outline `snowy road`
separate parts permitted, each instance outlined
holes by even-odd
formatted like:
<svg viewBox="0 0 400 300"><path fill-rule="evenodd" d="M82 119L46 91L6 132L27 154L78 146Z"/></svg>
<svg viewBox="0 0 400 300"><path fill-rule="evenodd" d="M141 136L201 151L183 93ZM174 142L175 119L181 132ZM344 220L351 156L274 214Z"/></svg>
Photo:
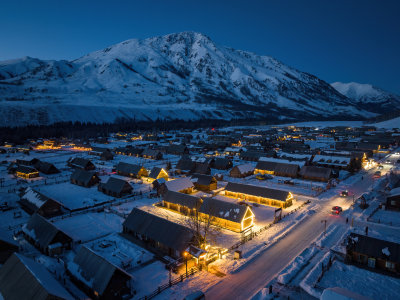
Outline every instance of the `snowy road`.
<svg viewBox="0 0 400 300"><path fill-rule="evenodd" d="M251 261L247 263L236 272L228 275L221 281L207 290L206 295L207 299L249 299L269 282L289 263L314 241L324 230L324 224L322 220L327 220L327 227L335 223L344 223L344 216L333 216L330 212L332 205L341 205L345 211L351 204L354 197L341 198L337 196L341 188L335 188L336 194L333 190L326 192L331 194L330 198L325 201L320 201L321 205L314 215L312 215L299 224L286 236ZM348 187L350 195L354 194L355 199L368 190L374 181L373 176L375 170L370 170L367 174Z"/></svg>

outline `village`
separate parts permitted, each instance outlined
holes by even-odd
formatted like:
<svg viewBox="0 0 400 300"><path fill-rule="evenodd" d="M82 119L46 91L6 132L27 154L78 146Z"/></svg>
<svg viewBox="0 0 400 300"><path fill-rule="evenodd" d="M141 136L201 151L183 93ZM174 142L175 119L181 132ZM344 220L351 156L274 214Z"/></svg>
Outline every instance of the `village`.
<svg viewBox="0 0 400 300"><path fill-rule="evenodd" d="M271 299L280 298L316 299L341 289L351 293L362 294L365 277L370 279L367 296L373 299L387 287L387 295L397 296L400 289L400 176L399 129L343 122L313 125L247 126L187 130L119 132L94 139L72 139L62 138L29 140L20 145L5 142L0 149L0 299L18 299L22 294L39 295L54 299L182 299L189 295L206 295L207 299L227 299L237 293L237 298ZM244 276L251 282L247 291L240 289ZM298 243L298 247L285 257L283 250ZM275 270L265 264L280 261Z"/></svg>

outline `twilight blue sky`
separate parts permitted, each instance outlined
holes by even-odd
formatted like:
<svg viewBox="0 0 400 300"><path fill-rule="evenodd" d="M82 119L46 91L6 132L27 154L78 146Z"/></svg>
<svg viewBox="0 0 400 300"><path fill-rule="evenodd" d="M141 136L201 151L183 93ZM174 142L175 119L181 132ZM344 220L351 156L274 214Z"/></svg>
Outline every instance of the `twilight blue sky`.
<svg viewBox="0 0 400 300"><path fill-rule="evenodd" d="M5 0L0 2L0 60L29 56L45 59L75 59L87 53L132 38L143 38L183 31L197 31L206 34L218 44L274 57L291 66L316 75L329 82L336 81L370 83L393 92L400 94L400 1L396 0L332 0L259 0L218 0L179 1L171 0L158 1L144 0L139 1L65 0L31 0Z"/></svg>

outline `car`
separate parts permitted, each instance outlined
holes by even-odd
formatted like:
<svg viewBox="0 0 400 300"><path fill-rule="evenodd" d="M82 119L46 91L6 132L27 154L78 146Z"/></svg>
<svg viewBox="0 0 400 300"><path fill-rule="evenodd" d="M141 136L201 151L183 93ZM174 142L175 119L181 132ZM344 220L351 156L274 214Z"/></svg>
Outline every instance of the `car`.
<svg viewBox="0 0 400 300"><path fill-rule="evenodd" d="M284 184L288 184L292 185L296 184L291 180L286 180L285 179Z"/></svg>
<svg viewBox="0 0 400 300"><path fill-rule="evenodd" d="M263 174L265 175L258 174L257 176L256 174L256 179L261 180L273 179L273 176L269 174Z"/></svg>
<svg viewBox="0 0 400 300"><path fill-rule="evenodd" d="M384 167L381 165L379 165L378 168L378 170L382 170Z"/></svg>
<svg viewBox="0 0 400 300"><path fill-rule="evenodd" d="M347 197L349 194L347 190L343 190L342 192L341 190L340 196L343 197Z"/></svg>
<svg viewBox="0 0 400 300"><path fill-rule="evenodd" d="M381 176L381 171L376 171L373 176L375 178L380 178Z"/></svg>
<svg viewBox="0 0 400 300"><path fill-rule="evenodd" d="M331 213L335 215L339 215L343 210L340 206L335 206L333 207L332 208Z"/></svg>

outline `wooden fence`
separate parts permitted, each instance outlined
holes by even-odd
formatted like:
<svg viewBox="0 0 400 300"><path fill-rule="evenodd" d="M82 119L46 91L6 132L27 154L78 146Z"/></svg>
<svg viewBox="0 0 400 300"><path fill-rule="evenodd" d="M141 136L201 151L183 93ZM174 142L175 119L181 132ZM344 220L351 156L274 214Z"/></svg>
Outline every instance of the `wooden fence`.
<svg viewBox="0 0 400 300"><path fill-rule="evenodd" d="M156 289L150 294L143 297L139 298L139 300L146 300L151 299L160 294L160 293L174 285L175 285L179 283L184 281L183 280L188 278L199 271L199 269L195 267L193 267L186 273L181 274L179 277L178 277L172 280L165 284L160 286Z"/></svg>

